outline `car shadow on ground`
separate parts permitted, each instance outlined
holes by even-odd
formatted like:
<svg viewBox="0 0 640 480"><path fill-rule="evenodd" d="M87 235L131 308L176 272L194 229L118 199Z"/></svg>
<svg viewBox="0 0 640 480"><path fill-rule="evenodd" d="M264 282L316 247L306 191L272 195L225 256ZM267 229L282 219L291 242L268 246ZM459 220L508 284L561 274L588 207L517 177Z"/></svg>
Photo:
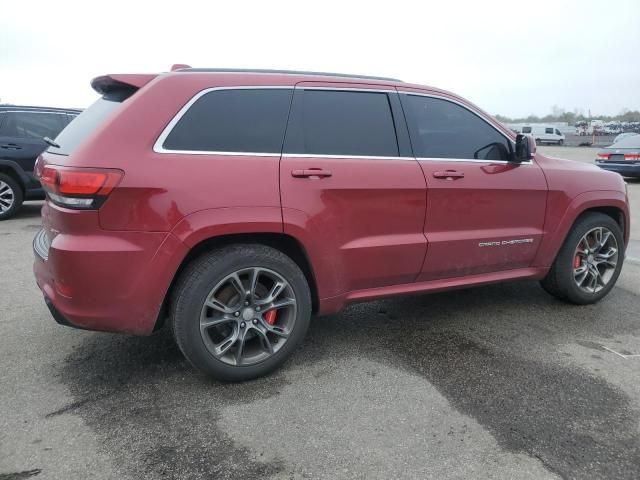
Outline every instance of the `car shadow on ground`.
<svg viewBox="0 0 640 480"><path fill-rule="evenodd" d="M503 449L536 457L550 470L565 478L640 477L640 440L636 426L638 417L625 394L610 384L570 364L560 346L587 338L639 333L640 327L634 313L639 297L621 289L615 289L609 297L597 305L578 307L563 304L546 295L535 283L523 282L424 296L398 298L351 306L340 314L314 319L303 346L284 367L270 376L241 384L224 384L207 379L189 367L166 330L147 338L85 333L78 348L69 355L58 377L70 388L75 402L52 412L48 415L77 414L102 437L112 454L136 476L171 476L179 472L259 479L287 468L283 461L260 462L217 426L220 409L278 395L281 388L291 384L288 372L328 358L339 369L341 357L367 357L391 368L409 371L437 388L461 414L471 416L492 433ZM142 458L142 462L133 462L132 455Z"/></svg>

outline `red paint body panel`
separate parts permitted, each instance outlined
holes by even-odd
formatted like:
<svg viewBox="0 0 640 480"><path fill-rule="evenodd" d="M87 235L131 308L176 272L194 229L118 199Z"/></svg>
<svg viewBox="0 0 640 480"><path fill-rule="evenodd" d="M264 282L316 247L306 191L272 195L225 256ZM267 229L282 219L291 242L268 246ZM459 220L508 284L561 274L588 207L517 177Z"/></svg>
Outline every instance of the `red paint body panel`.
<svg viewBox="0 0 640 480"><path fill-rule="evenodd" d="M320 313L333 313L350 302L401 294L444 290L513 279L544 277L576 218L588 208L613 207L623 213L626 241L629 237L629 211L622 177L598 168L536 154L530 165L453 162L441 159L323 157L156 153L152 146L171 119L197 93L207 88L225 86L294 86L304 80L306 85L425 92L458 101L483 116L512 140L514 134L467 101L443 90L394 82L277 74L177 72L159 75L111 75L100 80L128 83L141 88L94 131L70 157L44 153L41 162L78 167L118 168L125 176L99 210L79 211L54 206L49 200L43 209L43 223L51 244L46 262L37 256L34 266L37 283L58 311L71 323L84 328L140 334L151 333L175 274L191 249L203 241L223 235L265 233L293 236L305 251L314 276ZM327 169L332 175L318 179L292 176L292 170ZM478 246L480 242L528 239L532 242L495 248ZM464 171L464 178L453 180L434 178L433 173L450 169Z"/></svg>
<svg viewBox="0 0 640 480"><path fill-rule="evenodd" d="M281 163L281 182L284 228L285 232L301 240L312 260L317 281L320 298L334 296L347 291L413 281L417 275L426 251L426 240L422 231L426 205L426 192L424 179L419 166L415 160L375 160L340 158L301 158L283 157ZM314 168L330 169L332 176L327 178L296 178L291 176L291 170Z"/></svg>
<svg viewBox="0 0 640 480"><path fill-rule="evenodd" d="M450 162L440 159L419 161L428 182L428 200L429 208L425 224L425 234L430 245L418 280L422 281L492 272L508 269L526 268L531 265L542 238L547 196L547 184L543 173L536 163L526 164L494 164L467 162ZM452 180L434 178L432 173L452 168L465 174L463 178ZM498 246L478 246L491 242L500 242ZM532 243L501 243L515 240Z"/></svg>

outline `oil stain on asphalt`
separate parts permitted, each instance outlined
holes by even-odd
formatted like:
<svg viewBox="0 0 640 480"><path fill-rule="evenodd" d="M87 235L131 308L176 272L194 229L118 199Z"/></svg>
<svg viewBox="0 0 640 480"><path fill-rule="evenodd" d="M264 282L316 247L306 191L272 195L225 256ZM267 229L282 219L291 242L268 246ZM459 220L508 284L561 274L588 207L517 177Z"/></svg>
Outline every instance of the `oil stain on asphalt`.
<svg viewBox="0 0 640 480"><path fill-rule="evenodd" d="M148 338L87 334L58 375L74 395L74 402L48 415L78 414L102 438L106 449L123 467L123 473L132 478L260 478L287 474L290 468L283 457L261 461L259 454L235 443L232 436L218 426L221 409L276 396L288 383L286 370L329 357L339 369L341 357L360 356L415 373L437 388L460 413L472 417L493 435L503 449L537 458L550 471L564 478L640 478L640 441L637 428L637 414L625 394L602 379L567 364L558 353L558 345L576 337L637 331L639 326L632 311L639 298L620 290L614 303L582 308L582 319L576 320L576 307L564 306L550 299L533 284L518 284L443 294L382 301L353 306L341 314L314 320L304 345L284 369L269 377L237 385L216 383L195 372L183 359L167 331ZM607 317L615 319L602 326L605 308L619 308ZM254 423L260 429L259 412ZM315 381L323 382L322 374L318 374Z"/></svg>

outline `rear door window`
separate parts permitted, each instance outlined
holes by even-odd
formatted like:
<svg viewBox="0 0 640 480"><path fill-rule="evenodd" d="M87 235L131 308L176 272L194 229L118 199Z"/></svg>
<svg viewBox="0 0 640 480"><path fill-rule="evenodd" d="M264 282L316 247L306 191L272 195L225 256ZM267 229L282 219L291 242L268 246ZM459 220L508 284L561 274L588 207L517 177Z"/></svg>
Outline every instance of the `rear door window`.
<svg viewBox="0 0 640 480"><path fill-rule="evenodd" d="M331 155L342 156L369 156L398 157L398 145L394 121L388 96L385 92L350 91L310 89L297 89L292 107L285 146L285 152L291 154Z"/></svg>
<svg viewBox="0 0 640 480"><path fill-rule="evenodd" d="M289 88L252 88L212 90L202 95L190 106L164 138L160 138L161 146L163 150L190 152L235 153L263 153L280 154L293 90Z"/></svg>
<svg viewBox="0 0 640 480"><path fill-rule="evenodd" d="M417 157L428 158L472 159L491 160L508 160L511 152L511 145L509 140L495 128L486 121L466 108L447 100L431 97L407 94L401 95L407 118L414 152Z"/></svg>
<svg viewBox="0 0 640 480"><path fill-rule="evenodd" d="M45 137L55 138L65 125L64 120L64 114L42 112L20 111L10 112L4 114L5 118L2 124L2 129L0 135L14 138L42 140Z"/></svg>

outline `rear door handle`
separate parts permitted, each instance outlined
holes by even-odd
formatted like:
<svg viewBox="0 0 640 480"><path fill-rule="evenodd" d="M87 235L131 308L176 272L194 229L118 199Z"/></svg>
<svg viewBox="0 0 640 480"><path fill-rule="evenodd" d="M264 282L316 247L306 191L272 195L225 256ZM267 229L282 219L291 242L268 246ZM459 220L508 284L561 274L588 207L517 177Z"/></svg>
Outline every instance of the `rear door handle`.
<svg viewBox="0 0 640 480"><path fill-rule="evenodd" d="M2 144L1 143L0 148L6 149L10 149L17 150L22 149L22 147L16 144L12 143L7 143L9 144Z"/></svg>
<svg viewBox="0 0 640 480"><path fill-rule="evenodd" d="M332 171L318 168L311 168L309 169L296 169L291 171L291 176L298 178L323 178L332 176Z"/></svg>
<svg viewBox="0 0 640 480"><path fill-rule="evenodd" d="M444 171L437 171L433 173L433 177L441 179L455 180L456 179L464 178L464 172L455 170L448 170Z"/></svg>

